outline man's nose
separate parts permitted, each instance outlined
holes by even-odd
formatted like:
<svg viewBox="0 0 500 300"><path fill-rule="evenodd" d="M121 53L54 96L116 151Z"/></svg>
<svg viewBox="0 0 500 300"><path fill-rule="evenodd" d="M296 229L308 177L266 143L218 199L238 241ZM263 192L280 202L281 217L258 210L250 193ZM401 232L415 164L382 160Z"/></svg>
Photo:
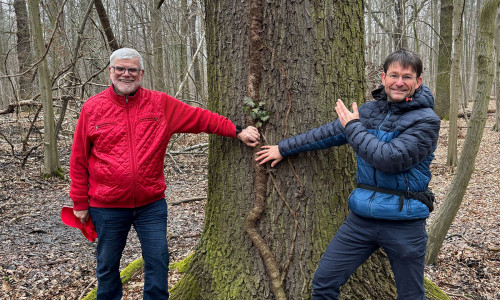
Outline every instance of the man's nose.
<svg viewBox="0 0 500 300"><path fill-rule="evenodd" d="M395 83L400 86L405 84L404 83L402 76L399 76L396 82Z"/></svg>

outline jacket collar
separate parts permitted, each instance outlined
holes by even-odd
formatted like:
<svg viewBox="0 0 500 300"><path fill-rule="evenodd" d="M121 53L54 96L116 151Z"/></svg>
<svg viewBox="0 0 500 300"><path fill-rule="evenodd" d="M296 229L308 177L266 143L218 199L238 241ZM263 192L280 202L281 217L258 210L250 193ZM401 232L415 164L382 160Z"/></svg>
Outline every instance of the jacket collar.
<svg viewBox="0 0 500 300"><path fill-rule="evenodd" d="M391 103L391 108L402 112L423 108L434 108L434 98L431 91L428 86L422 84L415 92L411 100L410 101L394 102ZM375 100L379 101L379 105L380 105L384 108L389 106L389 102L387 100L387 96L384 89L384 86L381 86L373 91L372 90L372 95Z"/></svg>
<svg viewBox="0 0 500 300"><path fill-rule="evenodd" d="M139 86L139 87L133 95L123 96L116 94L113 87L112 83L108 89L107 88L108 95L115 103L121 106L132 105L133 105L138 102L141 97L143 90L142 86Z"/></svg>

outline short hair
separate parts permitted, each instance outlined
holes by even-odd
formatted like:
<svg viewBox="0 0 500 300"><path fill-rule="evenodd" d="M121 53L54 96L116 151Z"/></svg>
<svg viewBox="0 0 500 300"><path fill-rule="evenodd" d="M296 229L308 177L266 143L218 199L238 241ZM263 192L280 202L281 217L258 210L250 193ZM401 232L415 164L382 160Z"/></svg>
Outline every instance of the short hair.
<svg viewBox="0 0 500 300"><path fill-rule="evenodd" d="M144 69L143 66L143 61L142 57L139 52L134 49L130 48L121 48L117 50L116 50L111 54L110 59L110 66L113 66L113 61L116 59L125 59L138 58L139 60L139 67L142 71Z"/></svg>
<svg viewBox="0 0 500 300"><path fill-rule="evenodd" d="M418 54L412 51L405 49L400 49L388 55L383 65L384 73L386 73L390 65L394 63L399 63L404 68L411 67L416 72L417 78L421 76L422 70L422 62Z"/></svg>

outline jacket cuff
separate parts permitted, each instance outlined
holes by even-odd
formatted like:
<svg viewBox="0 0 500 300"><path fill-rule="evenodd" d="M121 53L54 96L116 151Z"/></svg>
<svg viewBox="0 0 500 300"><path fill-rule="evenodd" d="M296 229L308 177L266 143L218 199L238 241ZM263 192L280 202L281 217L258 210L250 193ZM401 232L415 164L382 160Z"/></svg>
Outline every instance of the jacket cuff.
<svg viewBox="0 0 500 300"><path fill-rule="evenodd" d="M358 119L354 119L350 121L345 125L344 129L345 128L347 128L350 124L358 122L360 122L360 120Z"/></svg>
<svg viewBox="0 0 500 300"><path fill-rule="evenodd" d="M76 210L87 210L89 207L88 197L77 197L73 196L72 198L73 202L73 209ZM82 199L77 199L80 198Z"/></svg>

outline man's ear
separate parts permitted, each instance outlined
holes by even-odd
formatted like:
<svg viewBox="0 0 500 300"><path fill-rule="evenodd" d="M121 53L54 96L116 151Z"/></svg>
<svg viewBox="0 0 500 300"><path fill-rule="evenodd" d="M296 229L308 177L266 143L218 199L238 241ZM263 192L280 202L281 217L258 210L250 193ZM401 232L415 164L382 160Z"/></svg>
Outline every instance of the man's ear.
<svg viewBox="0 0 500 300"><path fill-rule="evenodd" d="M385 85L386 73L385 75L384 71L381 75L382 85L386 86Z"/></svg>
<svg viewBox="0 0 500 300"><path fill-rule="evenodd" d="M417 80L416 90L417 89L418 89L422 83L422 77L418 77Z"/></svg>

